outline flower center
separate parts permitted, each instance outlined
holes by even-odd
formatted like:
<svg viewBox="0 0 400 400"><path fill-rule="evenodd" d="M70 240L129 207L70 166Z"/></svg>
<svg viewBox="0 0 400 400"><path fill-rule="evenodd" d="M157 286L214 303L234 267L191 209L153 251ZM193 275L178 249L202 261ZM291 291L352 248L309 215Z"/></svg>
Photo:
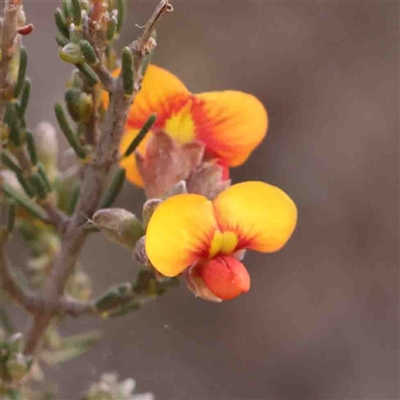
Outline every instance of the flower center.
<svg viewBox="0 0 400 400"><path fill-rule="evenodd" d="M166 120L165 127L165 131L172 137L180 143L183 144L191 142L195 139L195 125L191 115L192 101L188 101L177 113L173 114L170 118Z"/></svg>
<svg viewBox="0 0 400 400"><path fill-rule="evenodd" d="M238 239L237 235L233 232L226 232L216 231L211 242L209 253L209 257L210 259L214 257L219 254L228 255L233 253L238 243Z"/></svg>

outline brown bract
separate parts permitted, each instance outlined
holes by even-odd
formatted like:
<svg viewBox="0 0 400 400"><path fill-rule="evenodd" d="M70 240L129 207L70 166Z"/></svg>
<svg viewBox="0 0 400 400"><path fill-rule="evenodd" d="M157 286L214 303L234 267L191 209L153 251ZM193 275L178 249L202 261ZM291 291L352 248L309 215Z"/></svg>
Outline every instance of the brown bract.
<svg viewBox="0 0 400 400"><path fill-rule="evenodd" d="M142 156L140 153L136 153L136 158L137 166L143 180L145 190L147 197L161 197L170 189L181 180L187 180L196 169L200 166L204 153L204 145L198 142L193 142L182 145L175 140L163 131L159 131L151 136L147 145L146 151L146 155Z"/></svg>
<svg viewBox="0 0 400 400"><path fill-rule="evenodd" d="M231 185L231 180L229 179L224 180L223 175L224 171L222 166L213 162L204 162L195 169L189 178L187 182L187 187L188 193L200 194L206 197L211 200L215 198L220 192L227 188Z"/></svg>

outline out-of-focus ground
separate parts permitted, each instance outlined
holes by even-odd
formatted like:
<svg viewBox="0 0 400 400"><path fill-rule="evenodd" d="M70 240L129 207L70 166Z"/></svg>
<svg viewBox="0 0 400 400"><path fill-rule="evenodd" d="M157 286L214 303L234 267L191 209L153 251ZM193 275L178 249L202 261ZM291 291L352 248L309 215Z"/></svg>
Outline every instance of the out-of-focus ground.
<svg viewBox="0 0 400 400"><path fill-rule="evenodd" d="M158 32L159 42L155 62L177 74L194 91L236 89L253 93L263 101L269 111L270 126L267 138L245 165L233 171L233 181L264 180L282 187L297 203L299 211L298 227L288 245L280 252L272 255L248 254L246 262L252 277L252 291L238 299L218 305L196 299L182 286L131 315L110 321L80 319L64 323L65 333L98 327L104 330L104 337L98 346L82 357L58 367L49 376L60 384L60 400L72 400L103 371L116 370L123 377L135 377L140 391L153 391L158 399L376 399L399 399L399 253L399 161L399 2L364 2L174 1L175 12L164 19ZM59 60L54 39L53 11L60 1L25 1L28 20L35 25L35 33L24 41L30 52L28 74L33 80L33 97L28 114L29 125L33 125L43 119L54 121L52 105L63 98L64 85L70 67ZM130 254L96 235L90 240L83 257L84 267L93 276L96 294L112 283L134 279L137 271ZM134 25L144 23L156 2L132 1L129 5L129 20L120 43L125 44L139 34ZM127 184L117 204L139 213L143 194Z"/></svg>

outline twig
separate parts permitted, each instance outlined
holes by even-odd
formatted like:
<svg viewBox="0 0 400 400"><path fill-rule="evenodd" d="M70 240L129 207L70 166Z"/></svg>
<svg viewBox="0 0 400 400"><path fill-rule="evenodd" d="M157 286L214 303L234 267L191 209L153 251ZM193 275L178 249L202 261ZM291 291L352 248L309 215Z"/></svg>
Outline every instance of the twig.
<svg viewBox="0 0 400 400"><path fill-rule="evenodd" d="M85 168L80 200L72 217L69 221L63 234L61 247L54 261L53 267L45 289L45 299L50 304L57 303L63 294L68 278L74 270L79 254L83 247L87 234L83 228L86 217L93 215L97 208L105 185L105 177L117 160L118 146L124 130L128 110L139 89L136 89L130 99L126 97L123 90L122 79L118 78L113 85L108 108L106 114L103 131L95 150L94 161ZM35 352L43 334L46 330L55 314L53 310L47 309L35 313L32 327L28 333L25 352L31 354ZM145 47L157 21L164 13L171 9L167 0L162 0L149 20L142 35L138 42L136 68L140 69L146 52ZM142 77L138 77L138 85Z"/></svg>
<svg viewBox="0 0 400 400"><path fill-rule="evenodd" d="M3 11L3 19L0 26L1 31L0 32L0 50L1 54L0 67L0 121L3 120L5 109L8 102L6 93L9 88L10 83L7 78L8 76L10 62L14 55L16 47L15 41L19 38L17 36L19 25L18 21L23 9L21 0L6 0Z"/></svg>
<svg viewBox="0 0 400 400"><path fill-rule="evenodd" d="M169 13L173 11L173 7L168 0L162 0L158 5L154 11L152 15L145 25L144 30L141 36L138 41L137 50L141 52L141 58L146 54L142 54L145 50L148 42L152 34L156 24L161 18L164 14Z"/></svg>
<svg viewBox="0 0 400 400"><path fill-rule="evenodd" d="M7 294L29 313L34 315L46 313L56 316L68 315L74 317L85 315L112 313L129 304L135 303L138 307L143 304L159 296L170 286L173 280L167 279L159 280L156 275L151 271L143 271L139 275L138 282L129 294L117 298L103 310L98 310L95 305L95 301L82 301L66 296L62 296L52 303L45 297L43 297L21 286L17 279L13 276L11 265L7 258L4 243L0 247L0 285Z"/></svg>
<svg viewBox="0 0 400 400"><path fill-rule="evenodd" d="M46 299L26 288L22 287L12 272L11 265L7 257L4 242L0 246L0 285L5 292L15 301L29 313L35 314L34 313L49 309L56 315L62 315L77 316L95 312L95 308L92 302L82 301L67 297L63 297L54 303L48 303Z"/></svg>
<svg viewBox="0 0 400 400"><path fill-rule="evenodd" d="M8 259L7 260L4 244L3 242L0 246L0 272L1 286L8 294L12 298L19 304L27 311L30 312L36 307L39 302L39 297L25 288L22 287L12 273Z"/></svg>
<svg viewBox="0 0 400 400"><path fill-rule="evenodd" d="M99 77L105 89L110 93L114 92L115 88L115 80L112 76L110 72L104 65L100 63L96 66L92 66L93 69Z"/></svg>

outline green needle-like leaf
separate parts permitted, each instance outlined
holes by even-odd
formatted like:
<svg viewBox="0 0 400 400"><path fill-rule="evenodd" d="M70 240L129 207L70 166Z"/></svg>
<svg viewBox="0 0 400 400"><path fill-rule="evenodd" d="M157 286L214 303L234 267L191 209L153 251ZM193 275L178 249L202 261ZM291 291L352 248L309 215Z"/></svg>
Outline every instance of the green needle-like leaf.
<svg viewBox="0 0 400 400"><path fill-rule="evenodd" d="M30 96L31 88L31 81L28 77L25 81L21 94L19 105L19 112L22 119L24 118L26 110L28 106Z"/></svg>
<svg viewBox="0 0 400 400"><path fill-rule="evenodd" d="M10 185L2 181L1 187L4 193L14 200L18 204L26 209L34 216L38 218L43 220L49 218L45 210L37 204L31 199L25 195L17 191Z"/></svg>
<svg viewBox="0 0 400 400"><path fill-rule="evenodd" d="M80 1L78 0L71 0L71 6L73 18L73 21L76 27L81 25L81 13L82 13Z"/></svg>
<svg viewBox="0 0 400 400"><path fill-rule="evenodd" d="M118 33L120 33L122 27L124 22L125 16L126 5L124 0L117 0L118 19L117 30Z"/></svg>
<svg viewBox="0 0 400 400"><path fill-rule="evenodd" d="M87 64L75 64L76 68L78 68L80 72L84 75L87 80L89 84L93 86L97 84L100 80L98 76L91 67Z"/></svg>
<svg viewBox="0 0 400 400"><path fill-rule="evenodd" d="M79 142L77 136L72 130L62 107L59 103L55 103L55 112L58 123L67 140L79 158L84 159L85 157L85 152L83 148Z"/></svg>
<svg viewBox="0 0 400 400"><path fill-rule="evenodd" d="M36 147L35 144L33 134L31 131L27 130L26 133L26 141L28 152L30 156L31 161L33 165L36 165L38 160L37 159Z"/></svg>
<svg viewBox="0 0 400 400"><path fill-rule="evenodd" d="M9 153L5 150L0 150L0 158L1 164L3 164L8 168L17 174L22 173L22 171L18 164L17 163Z"/></svg>
<svg viewBox="0 0 400 400"><path fill-rule="evenodd" d="M17 79L16 84L14 88L14 98L18 98L25 82L27 64L28 60L28 56L25 47L21 46L20 49L20 54L19 67Z"/></svg>
<svg viewBox="0 0 400 400"><path fill-rule="evenodd" d="M94 49L92 45L86 40L81 40L79 43L80 47L86 62L90 65L95 65L99 62Z"/></svg>
<svg viewBox="0 0 400 400"><path fill-rule="evenodd" d="M150 116L137 135L133 140L124 154L125 158L131 155L136 149L147 134L151 129L156 121L157 115L154 113L150 115Z"/></svg>
<svg viewBox="0 0 400 400"><path fill-rule="evenodd" d="M105 194L105 195L100 204L99 209L107 208L111 206L116 198L120 192L123 186L125 179L126 173L125 169L118 169L114 176L110 185L108 189Z"/></svg>
<svg viewBox="0 0 400 400"><path fill-rule="evenodd" d="M127 45L122 52L122 60L121 64L122 68L121 71L123 82L124 94L129 97L133 94L135 77L133 62L133 54L131 49Z"/></svg>
<svg viewBox="0 0 400 400"><path fill-rule="evenodd" d="M60 8L57 8L54 15L56 25L61 34L65 36L67 38L69 38L69 31L67 23L65 18Z"/></svg>

